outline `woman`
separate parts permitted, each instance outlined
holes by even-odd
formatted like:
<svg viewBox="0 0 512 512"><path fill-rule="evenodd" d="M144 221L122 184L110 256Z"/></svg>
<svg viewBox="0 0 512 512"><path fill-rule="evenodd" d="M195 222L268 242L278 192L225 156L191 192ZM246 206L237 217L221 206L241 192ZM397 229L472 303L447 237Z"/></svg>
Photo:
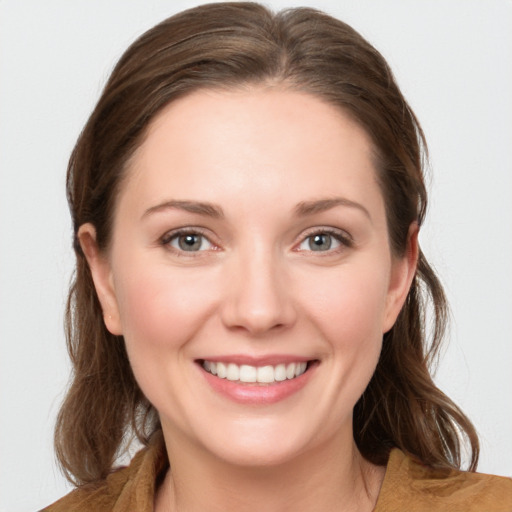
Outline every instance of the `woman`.
<svg viewBox="0 0 512 512"><path fill-rule="evenodd" d="M129 48L116 67L72 154L68 176L68 195L74 223L77 271L68 306L68 338L75 376L60 414L56 431L57 454L66 474L79 488L46 510L289 510L511 510L512 480L460 472L463 441L470 447L470 471L476 468L479 447L475 430L463 413L434 385L427 366L439 349L447 309L441 286L418 246L418 232L425 214L426 196L422 173L423 134L381 55L348 26L314 10L296 9L275 15L255 3L205 5L176 15L146 33ZM126 468L113 472L116 458L134 434L146 446ZM429 299L435 307L435 328L430 345L425 338L424 313Z"/></svg>

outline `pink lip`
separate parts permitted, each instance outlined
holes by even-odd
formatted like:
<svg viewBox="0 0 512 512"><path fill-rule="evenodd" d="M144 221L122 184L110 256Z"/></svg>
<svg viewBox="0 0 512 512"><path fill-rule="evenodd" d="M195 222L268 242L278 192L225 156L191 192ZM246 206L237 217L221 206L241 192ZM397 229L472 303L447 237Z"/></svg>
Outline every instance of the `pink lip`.
<svg viewBox="0 0 512 512"><path fill-rule="evenodd" d="M297 362L307 362L312 360L312 358L297 356L298 355L279 354L275 354L263 356L254 356L238 354L239 355L230 355L206 357L202 359L212 362L216 362L231 363L239 365L262 366L270 365L274 366L280 364L287 364Z"/></svg>
<svg viewBox="0 0 512 512"><path fill-rule="evenodd" d="M269 405L282 401L301 390L309 381L315 373L319 363L315 362L310 364L306 372L296 378L270 384L242 383L220 378L211 374L198 365L200 370L207 382L214 391L235 402L247 405ZM208 359L209 361L236 362L229 358ZM257 366L253 363L246 363L247 359L245 357L243 362L234 364L251 364ZM300 361L300 359L294 359L289 362ZM283 363L283 359L281 357L278 362ZM258 366L262 365L258 361Z"/></svg>

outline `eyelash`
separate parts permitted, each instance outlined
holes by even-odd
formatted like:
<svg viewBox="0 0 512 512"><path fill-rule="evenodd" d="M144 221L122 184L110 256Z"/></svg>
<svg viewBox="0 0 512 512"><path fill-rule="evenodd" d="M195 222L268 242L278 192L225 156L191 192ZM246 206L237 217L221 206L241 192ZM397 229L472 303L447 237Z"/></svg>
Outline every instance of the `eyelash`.
<svg viewBox="0 0 512 512"><path fill-rule="evenodd" d="M171 242L176 239L176 240L183 236L197 236L201 237L214 247L215 251L216 245L212 242L203 229L194 227L195 228L183 228L172 231L167 233L161 237L160 242L161 245L174 252L176 255L181 256L189 257L195 253L202 253L207 252L203 250L195 251L191 251L181 250L172 246Z"/></svg>
<svg viewBox="0 0 512 512"><path fill-rule="evenodd" d="M339 252L345 248L350 248L354 246L354 240L347 232L333 228L320 228L316 227L304 235L301 240L295 247L299 247L310 239L316 236L325 235L329 236L339 243L341 247L325 250L327 251L317 251L311 250L303 252L314 252L330 254ZM161 237L160 244L172 251L179 256L191 256L206 252L205 250L191 251L181 250L171 246L171 242L180 237L189 235L201 237L214 247L211 250L217 250L218 248L208 237L203 229L194 227L178 229L167 233ZM302 249L293 249L297 252L302 252Z"/></svg>
<svg viewBox="0 0 512 512"><path fill-rule="evenodd" d="M340 252L341 251L346 248L350 248L354 246L354 239L346 232L335 228L329 227L321 228L316 227L305 234L298 245L301 245L316 236L327 235L331 237L339 243L340 247L323 251L318 251L310 250L306 252L314 252L323 253L326 255ZM300 249L296 250L300 252Z"/></svg>

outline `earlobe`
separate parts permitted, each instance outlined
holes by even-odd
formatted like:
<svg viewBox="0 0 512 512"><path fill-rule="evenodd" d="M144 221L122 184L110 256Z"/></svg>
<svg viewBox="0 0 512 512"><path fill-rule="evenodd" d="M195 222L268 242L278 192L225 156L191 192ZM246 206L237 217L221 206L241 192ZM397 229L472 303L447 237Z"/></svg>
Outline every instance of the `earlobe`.
<svg viewBox="0 0 512 512"><path fill-rule="evenodd" d="M89 266L93 280L96 292L102 308L105 325L110 332L115 335L122 335L122 329L116 295L112 275L110 263L106 255L99 250L96 239L96 229L91 223L81 225L78 231L78 239Z"/></svg>
<svg viewBox="0 0 512 512"><path fill-rule="evenodd" d="M400 258L393 258L392 267L388 292L386 309L386 313L383 326L383 333L389 331L394 324L404 304L416 273L419 252L418 239L419 229L418 224L415 222L410 225L408 236L407 248L404 255Z"/></svg>

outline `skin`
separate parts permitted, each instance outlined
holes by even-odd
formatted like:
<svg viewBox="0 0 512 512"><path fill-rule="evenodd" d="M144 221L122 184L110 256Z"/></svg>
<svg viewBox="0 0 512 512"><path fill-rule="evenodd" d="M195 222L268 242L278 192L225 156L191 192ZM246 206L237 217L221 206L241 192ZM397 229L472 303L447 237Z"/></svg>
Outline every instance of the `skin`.
<svg viewBox="0 0 512 512"><path fill-rule="evenodd" d="M391 328L403 304L415 272L417 256L417 226L411 226L408 249L402 258L391 255L383 198L376 180L371 141L365 132L344 113L308 94L261 87L228 92L198 91L171 104L153 121L145 140L131 160L116 208L112 240L107 253L97 250L93 225L83 225L78 235L90 265L109 331L124 336L131 364L140 387L159 412L172 469L157 495L155 510L337 510L371 510L375 504L385 471L363 460L353 441L352 410L374 372L380 353L383 333ZM197 360L240 354L253 357L284 355L316 361L303 388L290 396L273 404L240 404L211 389ZM176 230L186 228L198 240L197 251L182 251ZM322 250L314 250L313 236L324 234ZM214 210L197 207L197 203L213 205Z"/></svg>

